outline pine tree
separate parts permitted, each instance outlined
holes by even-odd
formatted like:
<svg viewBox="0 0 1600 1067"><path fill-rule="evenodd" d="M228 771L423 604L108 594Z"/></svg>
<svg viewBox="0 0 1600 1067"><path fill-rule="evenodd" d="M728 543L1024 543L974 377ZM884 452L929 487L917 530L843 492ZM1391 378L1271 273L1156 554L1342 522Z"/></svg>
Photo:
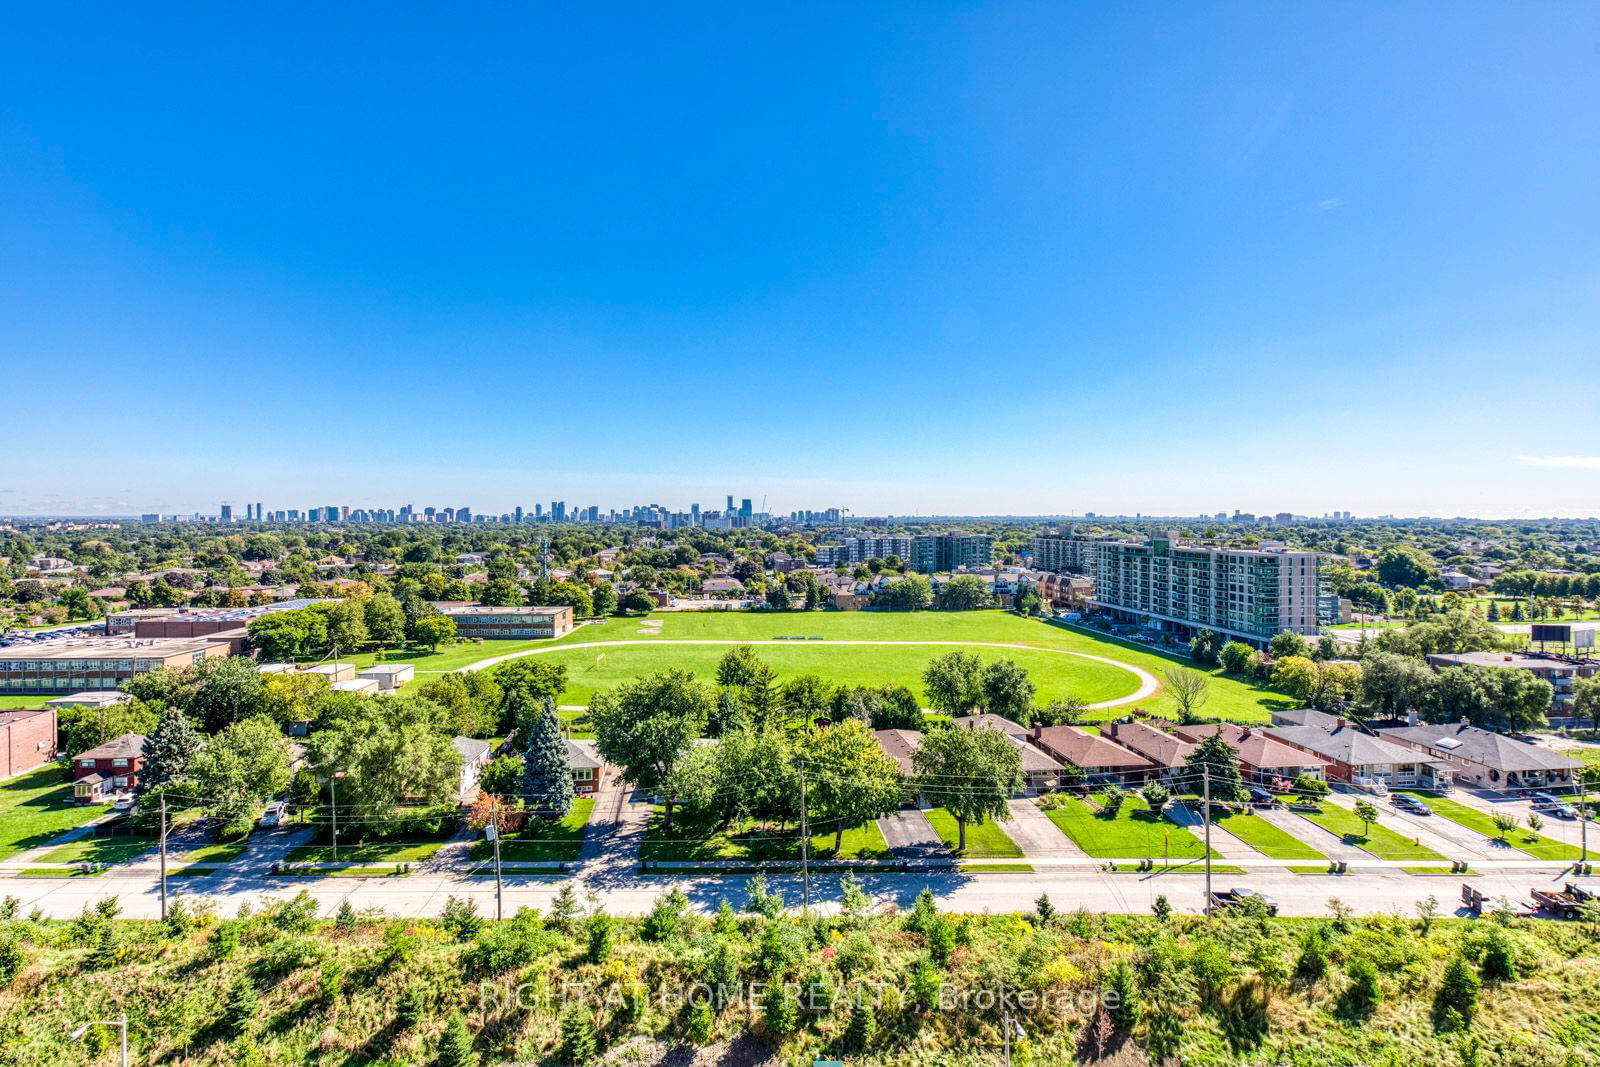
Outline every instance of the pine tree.
<svg viewBox="0 0 1600 1067"><path fill-rule="evenodd" d="M858 1052L865 1052L876 1033L877 1023L874 1009L866 999L862 998L857 1000L851 1011L844 1042L849 1049Z"/></svg>
<svg viewBox="0 0 1600 1067"><path fill-rule="evenodd" d="M529 810L542 817L563 818L570 812L574 797L571 768L566 742L562 736L552 700L547 698L543 711L530 722L525 732L524 767L521 789Z"/></svg>
<svg viewBox="0 0 1600 1067"><path fill-rule="evenodd" d="M1246 797L1238 760L1238 750L1224 740L1218 732L1205 735L1186 756L1183 783L1184 791L1197 795L1203 792L1203 769L1209 772L1209 792L1213 801L1237 801Z"/></svg>
<svg viewBox="0 0 1600 1067"><path fill-rule="evenodd" d="M1470 1024L1475 1013L1481 982L1466 958L1458 954L1453 956L1444 973L1435 1001L1436 1011L1441 1021L1451 1028L1462 1028Z"/></svg>
<svg viewBox="0 0 1600 1067"><path fill-rule="evenodd" d="M182 778L204 745L204 739L189 721L184 712L179 707L169 707L164 712L154 731L146 739L143 764L139 777L140 793L148 793L163 786L168 786Z"/></svg>
<svg viewBox="0 0 1600 1067"><path fill-rule="evenodd" d="M254 984L247 975L241 974L235 979L228 992L223 1011L222 1028L230 1036L237 1038L248 1032L259 1014L259 995Z"/></svg>
<svg viewBox="0 0 1600 1067"><path fill-rule="evenodd" d="M568 1010L561 1018L561 1034L559 1056L561 1063L580 1066L592 1063L597 1053L596 1031L592 1016L587 1007L580 1004Z"/></svg>
<svg viewBox="0 0 1600 1067"><path fill-rule="evenodd" d="M465 1017L458 1011L452 1014L441 1037L439 1051L436 1062L439 1067L473 1067L477 1059L472 1046L472 1036L468 1028Z"/></svg>

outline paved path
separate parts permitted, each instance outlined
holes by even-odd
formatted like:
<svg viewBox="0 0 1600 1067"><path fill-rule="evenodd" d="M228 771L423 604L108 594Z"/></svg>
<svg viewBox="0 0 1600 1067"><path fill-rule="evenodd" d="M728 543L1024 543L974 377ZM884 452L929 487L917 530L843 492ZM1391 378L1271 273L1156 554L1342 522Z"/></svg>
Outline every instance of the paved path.
<svg viewBox="0 0 1600 1067"><path fill-rule="evenodd" d="M916 809L903 809L878 820L878 824L891 851L897 858L910 859L927 859L933 857L949 857L949 851L923 812Z"/></svg>
<svg viewBox="0 0 1600 1067"><path fill-rule="evenodd" d="M1012 820L1002 825L1005 832L1022 850L1027 857L1062 858L1084 857L1085 853L1041 811L1033 799L1014 798L1007 801Z"/></svg>
<svg viewBox="0 0 1600 1067"><path fill-rule="evenodd" d="M950 641L829 640L803 647L853 646L923 646L1008 649L1065 655L1106 664L1135 675L1140 684L1134 692L1125 696L1086 705L1088 709L1108 708L1147 700L1161 689L1161 682L1147 670L1119 660L1093 654L1021 643ZM663 639L595 641L559 644L517 651L487 658L458 668L463 671L479 671L518 658L589 648L672 645L725 646L768 644L780 647L794 647L795 643L787 640L683 639Z"/></svg>

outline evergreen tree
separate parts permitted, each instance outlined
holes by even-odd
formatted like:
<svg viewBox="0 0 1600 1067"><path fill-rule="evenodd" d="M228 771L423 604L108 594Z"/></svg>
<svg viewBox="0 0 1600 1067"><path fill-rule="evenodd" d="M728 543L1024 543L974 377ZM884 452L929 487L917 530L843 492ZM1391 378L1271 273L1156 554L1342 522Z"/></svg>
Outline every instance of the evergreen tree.
<svg viewBox="0 0 1600 1067"><path fill-rule="evenodd" d="M1211 799L1221 801L1239 801L1246 797L1238 760L1238 750L1226 742L1219 733L1209 733L1186 756L1182 785L1183 791L1200 796L1204 788L1202 768L1209 772L1209 790Z"/></svg>
<svg viewBox="0 0 1600 1067"><path fill-rule="evenodd" d="M238 1038L247 1033L257 1018L260 1007L258 990L247 974L240 974L230 986L224 1005L222 1021L222 1028L231 1037Z"/></svg>
<svg viewBox="0 0 1600 1067"><path fill-rule="evenodd" d="M180 707L170 707L165 709L154 731L147 737L144 750L144 761L139 777L139 791L144 794L172 784L184 777L192 762L204 746L204 738L192 725Z"/></svg>
<svg viewBox="0 0 1600 1067"><path fill-rule="evenodd" d="M852 1009L843 1043L851 1050L857 1052L864 1052L871 1042L877 1031L877 1022L875 1012L870 1002L863 997L857 1000Z"/></svg>
<svg viewBox="0 0 1600 1067"><path fill-rule="evenodd" d="M562 818L570 812L574 797L571 769L566 742L562 736L552 700L546 697L543 711L530 724L525 732L524 767L521 788L527 807L541 817Z"/></svg>
<svg viewBox="0 0 1600 1067"><path fill-rule="evenodd" d="M465 1017L458 1011L451 1015L441 1038L439 1051L436 1062L439 1067L473 1067L477 1060L472 1045L472 1036L467 1026Z"/></svg>
<svg viewBox="0 0 1600 1067"><path fill-rule="evenodd" d="M764 1024L769 1033L781 1037L794 1032L799 1025L799 1006L794 997L782 982L774 982L768 985L763 995L762 1007Z"/></svg>
<svg viewBox="0 0 1600 1067"><path fill-rule="evenodd" d="M1475 1013L1481 984L1480 979L1464 956L1457 954L1452 958L1445 971L1435 1001L1435 1008L1441 1022L1448 1028L1459 1029L1470 1024Z"/></svg>
<svg viewBox="0 0 1600 1067"><path fill-rule="evenodd" d="M559 1054L561 1063L582 1066L590 1063L595 1059L597 1052L596 1031L592 1015L586 1006L580 1004L566 1011L561 1018L561 1034Z"/></svg>

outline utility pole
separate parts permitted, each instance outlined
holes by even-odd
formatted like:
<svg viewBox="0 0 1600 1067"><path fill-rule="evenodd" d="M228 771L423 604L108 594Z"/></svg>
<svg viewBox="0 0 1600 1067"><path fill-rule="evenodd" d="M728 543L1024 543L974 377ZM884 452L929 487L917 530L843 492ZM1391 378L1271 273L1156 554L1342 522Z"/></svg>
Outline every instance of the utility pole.
<svg viewBox="0 0 1600 1067"><path fill-rule="evenodd" d="M332 848L333 862L338 863L338 834L337 815L336 782L343 772L335 771L330 778L330 806L332 821Z"/></svg>
<svg viewBox="0 0 1600 1067"><path fill-rule="evenodd" d="M803 909L809 912L810 900L809 871L809 827L807 803L807 792L805 768L805 760L799 760L798 767L800 775L801 821L802 834L801 840L803 889Z"/></svg>
<svg viewBox="0 0 1600 1067"><path fill-rule="evenodd" d="M491 801L491 815L490 834L493 845L493 854L495 867L497 920L503 920L502 880L500 846L500 834L498 828L497 799Z"/></svg>
<svg viewBox="0 0 1600 1067"><path fill-rule="evenodd" d="M168 917L167 864L167 813L164 786L159 793L160 805L160 886L161 917L164 923Z"/></svg>
<svg viewBox="0 0 1600 1067"><path fill-rule="evenodd" d="M1587 825L1589 818L1586 800L1587 787L1586 781L1580 772L1579 778L1580 790L1579 819L1580 817L1581 848L1580 861L1587 861Z"/></svg>
<svg viewBox="0 0 1600 1067"><path fill-rule="evenodd" d="M1004 1061L1005 1067L1011 1067L1012 1063L1011 1054L1011 1018L1008 1010L1003 1009Z"/></svg>
<svg viewBox="0 0 1600 1067"><path fill-rule="evenodd" d="M1204 914L1209 918L1212 914L1211 831L1209 813L1210 799L1209 776L1209 766L1202 762L1203 788L1203 803L1202 814L1204 829L1205 863L1205 899Z"/></svg>

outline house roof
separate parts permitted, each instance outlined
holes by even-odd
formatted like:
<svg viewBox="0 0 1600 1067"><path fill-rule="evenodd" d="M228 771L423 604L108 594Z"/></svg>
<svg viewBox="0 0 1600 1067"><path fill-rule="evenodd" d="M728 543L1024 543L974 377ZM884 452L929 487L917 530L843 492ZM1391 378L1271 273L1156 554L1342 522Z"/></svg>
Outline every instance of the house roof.
<svg viewBox="0 0 1600 1067"><path fill-rule="evenodd" d="M129 732L79 754L75 756L74 760L94 759L93 760L143 757L146 741L145 735Z"/></svg>
<svg viewBox="0 0 1600 1067"><path fill-rule="evenodd" d="M1462 723L1447 723L1412 726L1381 730L1381 736L1425 746L1445 756L1479 764L1504 772L1520 772L1538 770L1575 770L1584 766L1581 762L1534 743L1524 742L1509 736Z"/></svg>
<svg viewBox="0 0 1600 1067"><path fill-rule="evenodd" d="M1104 737L1089 733L1073 726L1055 726L1034 729L1033 743L1059 758L1081 769L1114 768L1143 768L1151 765L1148 759Z"/></svg>
<svg viewBox="0 0 1600 1067"><path fill-rule="evenodd" d="M1195 746L1188 740L1142 722L1135 721L1126 723L1112 723L1105 727L1106 734L1123 746L1165 767L1174 768L1183 766L1189 753Z"/></svg>
<svg viewBox="0 0 1600 1067"><path fill-rule="evenodd" d="M874 736L887 754L897 762L903 774L911 774L913 770L913 755L920 747L923 735L919 732L900 729L874 731Z"/></svg>
<svg viewBox="0 0 1600 1067"><path fill-rule="evenodd" d="M1367 734L1352 725L1336 726L1330 731L1316 725L1272 727L1266 734L1274 739L1351 766L1423 762L1417 750Z"/></svg>
<svg viewBox="0 0 1600 1067"><path fill-rule="evenodd" d="M1269 736L1258 729L1248 728L1229 723L1213 723L1178 727L1173 732L1186 739L1195 742L1212 734L1220 734L1226 742L1238 749L1240 762L1246 766L1262 768L1323 767L1328 761Z"/></svg>
<svg viewBox="0 0 1600 1067"><path fill-rule="evenodd" d="M487 757L491 747L489 743L479 739L458 736L453 738L452 743L461 754L465 763L470 764Z"/></svg>
<svg viewBox="0 0 1600 1067"><path fill-rule="evenodd" d="M1020 769L1025 773L1057 773L1064 769L1061 763L1039 748L1019 737L1006 735L1019 748L1021 758Z"/></svg>
<svg viewBox="0 0 1600 1067"><path fill-rule="evenodd" d="M566 742L570 767L580 769L598 769L603 765L594 752L592 742L582 742L570 740Z"/></svg>
<svg viewBox="0 0 1600 1067"><path fill-rule="evenodd" d="M1026 737L1028 733L1027 728L1002 716L988 713L958 717L951 720L954 726L969 729L982 728L997 729L1011 737Z"/></svg>

